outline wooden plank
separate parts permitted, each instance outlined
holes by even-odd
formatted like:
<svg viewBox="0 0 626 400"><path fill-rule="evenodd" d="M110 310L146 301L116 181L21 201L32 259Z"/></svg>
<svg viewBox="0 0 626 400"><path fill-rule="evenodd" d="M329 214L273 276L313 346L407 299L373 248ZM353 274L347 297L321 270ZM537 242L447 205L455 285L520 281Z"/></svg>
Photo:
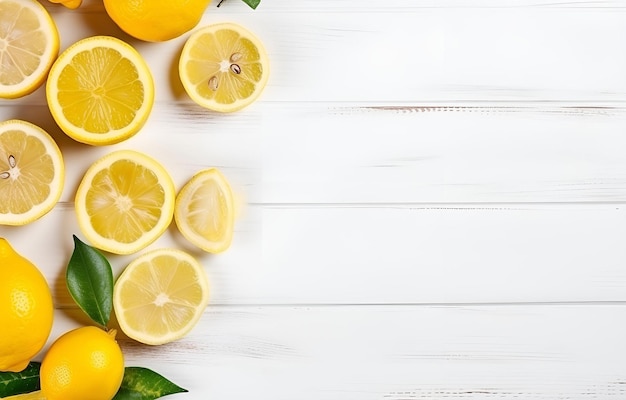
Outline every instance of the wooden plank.
<svg viewBox="0 0 626 400"><path fill-rule="evenodd" d="M61 201L72 201L77 186L89 165L106 153L121 148L139 149L165 164L179 188L200 169L215 166L223 170L242 201L258 204L359 204L505 203L626 202L626 161L622 150L626 145L623 127L626 122L626 109L619 107L578 107L565 104L522 106L507 104L496 107L473 105L458 106L420 105L383 106L367 103L349 105L308 103L285 104L263 103L248 112L223 116L192 112L166 104L157 104L144 129L130 140L114 146L94 147L79 144L62 134L43 105L23 109L0 105L0 119L23 118L42 126L54 136L63 151L67 167L66 186Z"/></svg>
<svg viewBox="0 0 626 400"><path fill-rule="evenodd" d="M179 234L174 225L155 243L148 248L175 247L190 251L204 265L211 281L211 303L216 304L376 304L541 302L626 301L626 254L621 242L626 235L626 209L620 205L566 206L470 206L458 205L449 209L439 206L366 206L332 207L311 205L307 207L247 206L237 225L233 246L224 254L209 255L193 249ZM39 266L52 287L57 307L63 308L73 304L65 287L64 272L73 248L72 233L81 236L71 205L63 203L41 220L20 228L0 227L0 236L7 237L16 249ZM119 256L109 255L116 276L137 255Z"/></svg>
<svg viewBox="0 0 626 400"><path fill-rule="evenodd" d="M510 8L458 8L453 1L447 8L421 8L408 1L385 12L385 2L363 2L368 12L359 12L359 7L349 2L325 2L317 12L307 12L298 6L290 12L242 10L246 5L207 11L199 25L230 20L244 25L256 33L266 45L272 64L269 84L260 101L396 101L515 100L575 99L587 101L623 101L626 97L626 55L617 50L625 47L626 14L615 9L574 8L577 3L557 8L531 7L530 2L512 2L527 5ZM178 54L188 35L163 43L144 43L125 36L109 18L104 18L102 10L78 12L55 7L52 11L61 31L62 49L82 37L98 34L116 35L131 41L146 57L157 82L157 101L188 100L177 77ZM23 101L28 104L45 101L40 92ZM281 5L290 11L290 2L282 1ZM359 16L351 18L348 9L353 9ZM477 4L494 5L495 1L484 1ZM587 4L601 6L606 3L595 1Z"/></svg>
<svg viewBox="0 0 626 400"><path fill-rule="evenodd" d="M144 346L125 340L120 340L128 365L149 367L189 390L181 399L232 398L253 398L284 400L386 400L443 399L456 400L511 399L554 400L624 399L626 375L623 314L624 306L577 306L435 307L395 306L294 307L210 307L197 326L185 339L163 346ZM66 310L57 317L52 338L82 323L77 310Z"/></svg>

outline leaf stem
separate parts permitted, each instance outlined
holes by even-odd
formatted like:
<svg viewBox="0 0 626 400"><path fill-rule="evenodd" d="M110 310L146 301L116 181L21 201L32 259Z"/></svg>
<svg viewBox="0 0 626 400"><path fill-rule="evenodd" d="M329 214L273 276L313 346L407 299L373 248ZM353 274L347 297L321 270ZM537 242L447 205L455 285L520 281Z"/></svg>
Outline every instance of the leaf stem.
<svg viewBox="0 0 626 400"><path fill-rule="evenodd" d="M226 0L220 0L218 4L217 5L217 6L219 9L220 5Z"/></svg>

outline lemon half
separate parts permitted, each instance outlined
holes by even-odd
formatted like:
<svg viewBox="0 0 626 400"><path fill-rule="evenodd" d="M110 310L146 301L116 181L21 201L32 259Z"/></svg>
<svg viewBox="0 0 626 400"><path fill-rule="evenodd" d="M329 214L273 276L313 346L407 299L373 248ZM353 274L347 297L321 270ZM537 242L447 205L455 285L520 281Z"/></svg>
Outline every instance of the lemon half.
<svg viewBox="0 0 626 400"><path fill-rule="evenodd" d="M108 36L93 36L76 42L61 54L51 68L46 87L46 96L51 113L57 123L66 134L77 141L93 145L105 145L117 143L129 138L138 132L148 119L154 100L154 82L148 66L142 56L131 46L122 40Z"/></svg>
<svg viewBox="0 0 626 400"><path fill-rule="evenodd" d="M130 254L143 249L162 235L172 221L175 199L175 187L170 175L160 163L145 154L130 150L120 150L108 154L95 162L86 172L77 190L75 201L75 209L80 229L89 241L99 249L118 254Z"/></svg>
<svg viewBox="0 0 626 400"><path fill-rule="evenodd" d="M184 45L179 62L179 75L184 88L193 101L204 107L219 112L231 112L239 110L249 105L259 97L265 87L269 77L269 59L264 47L259 39L251 32L236 23L221 23L203 27L192 34Z"/></svg>
<svg viewBox="0 0 626 400"><path fill-rule="evenodd" d="M52 64L58 55L59 47L59 35L56 25L47 11L40 3L34 0L0 0L0 98L17 98L29 94L42 85Z"/></svg>
<svg viewBox="0 0 626 400"><path fill-rule="evenodd" d="M7 225L23 225L38 219L50 211L57 203L63 191L65 173L63 157L59 148L53 138L41 128L28 122L20 120L11 120L0 123L0 224Z"/></svg>
<svg viewBox="0 0 626 400"><path fill-rule="evenodd" d="M117 320L123 332L131 338L145 344L156 345L168 343L183 337L197 324L209 301L209 283L205 272L196 259L187 253L174 249L157 249L140 256L129 264L117 280L114 287L113 304Z"/></svg>

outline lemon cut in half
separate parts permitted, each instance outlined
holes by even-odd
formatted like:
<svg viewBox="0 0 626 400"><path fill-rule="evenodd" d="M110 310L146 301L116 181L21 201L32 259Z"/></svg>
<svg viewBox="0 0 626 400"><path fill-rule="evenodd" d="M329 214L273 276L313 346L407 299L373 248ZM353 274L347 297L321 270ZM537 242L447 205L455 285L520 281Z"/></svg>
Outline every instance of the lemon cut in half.
<svg viewBox="0 0 626 400"><path fill-rule="evenodd" d="M218 253L226 250L231 244L233 236L235 215L235 209L232 191L228 182L222 173L217 168L209 168L199 172L188 182L184 185L177 196L176 200L174 217L178 228L182 235L195 245L205 251L212 253Z"/></svg>
<svg viewBox="0 0 626 400"><path fill-rule="evenodd" d="M0 124L0 224L7 225L24 225L40 218L52 209L57 203L62 193L64 184L64 161L60 150L53 138L41 128L28 122L20 120L8 120Z"/></svg>
<svg viewBox="0 0 626 400"><path fill-rule="evenodd" d="M42 85L52 64L58 55L59 47L59 35L56 25L45 8L37 0L0 0L0 97L9 99L21 97L31 93Z"/></svg>
<svg viewBox="0 0 626 400"><path fill-rule="evenodd" d="M169 174L160 163L145 154L131 150L119 150L106 155L94 163L86 172L77 190L75 201L75 209L80 229L89 241L96 247L102 250L118 254L130 254L141 250L160 237L172 221L176 194L174 184Z"/></svg>
<svg viewBox="0 0 626 400"><path fill-rule="evenodd" d="M117 280L114 287L113 302L116 317L121 329L127 336L144 344L157 345L168 343L183 337L197 324L209 301L209 284L205 271L195 258L179 249L156 249L139 257L128 265Z"/></svg>
<svg viewBox="0 0 626 400"><path fill-rule="evenodd" d="M239 110L247 106L256 100L265 88L269 75L269 60L266 52L261 42L253 33L234 23L220 23L206 26L196 31L189 37L184 46L179 61L179 75L184 88L193 101L202 106L211 110L221 112L231 112Z"/></svg>
<svg viewBox="0 0 626 400"><path fill-rule="evenodd" d="M136 134L143 126L149 117L154 101L154 82L148 66L143 58L133 47L121 40L110 36L93 36L76 42L61 54L51 68L46 87L46 96L51 113L57 123L67 135L80 142L93 145L107 145L117 143L127 139Z"/></svg>

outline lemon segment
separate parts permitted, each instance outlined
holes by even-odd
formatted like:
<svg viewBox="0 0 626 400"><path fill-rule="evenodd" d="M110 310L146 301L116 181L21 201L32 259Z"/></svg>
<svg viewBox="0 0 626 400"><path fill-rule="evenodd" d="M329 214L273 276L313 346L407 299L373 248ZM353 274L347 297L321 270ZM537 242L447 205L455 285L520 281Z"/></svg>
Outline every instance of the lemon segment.
<svg viewBox="0 0 626 400"><path fill-rule="evenodd" d="M56 25L47 11L40 3L34 0L0 0L0 98L12 99L24 96L31 93L42 85L52 64L58 55L59 47L59 35Z"/></svg>
<svg viewBox="0 0 626 400"><path fill-rule="evenodd" d="M193 244L205 251L212 253L218 253L226 250L231 244L234 230L235 208L231 187L222 173L215 167L198 172L190 181L186 183L177 195L174 214L175 221L181 234Z"/></svg>
<svg viewBox="0 0 626 400"><path fill-rule="evenodd" d="M129 337L142 343L153 345L165 344L179 339L187 335L198 322L209 301L209 283L205 272L196 259L187 253L174 249L157 249L140 256L129 264L117 280L114 287L113 304L117 320L123 332Z"/></svg>
<svg viewBox="0 0 626 400"><path fill-rule="evenodd" d="M193 101L202 106L211 110L221 112L233 112L241 109L249 105L259 97L265 87L269 77L269 59L264 47L261 42L255 35L239 25L232 23L221 23L207 26L198 30L191 35L184 45L179 61L179 75L184 88Z"/></svg>
<svg viewBox="0 0 626 400"><path fill-rule="evenodd" d="M38 219L50 211L57 203L62 193L64 184L64 161L60 150L53 138L39 127L28 122L20 120L8 120L0 124L0 225L24 225Z"/></svg>
<svg viewBox="0 0 626 400"><path fill-rule="evenodd" d="M132 137L141 129L149 117L154 101L154 82L149 68L142 56L131 46L119 39L107 36L93 36L76 42L61 54L51 68L46 87L46 96L51 113L57 123L67 135L80 142L93 145L107 145L117 143Z"/></svg>
<svg viewBox="0 0 626 400"><path fill-rule="evenodd" d="M119 150L105 156L94 163L86 172L77 190L75 201L75 208L80 229L90 242L99 249L118 254L130 254L143 249L162 235L172 221L175 199L175 189L172 179L164 167L155 160L140 152L129 150Z"/></svg>

